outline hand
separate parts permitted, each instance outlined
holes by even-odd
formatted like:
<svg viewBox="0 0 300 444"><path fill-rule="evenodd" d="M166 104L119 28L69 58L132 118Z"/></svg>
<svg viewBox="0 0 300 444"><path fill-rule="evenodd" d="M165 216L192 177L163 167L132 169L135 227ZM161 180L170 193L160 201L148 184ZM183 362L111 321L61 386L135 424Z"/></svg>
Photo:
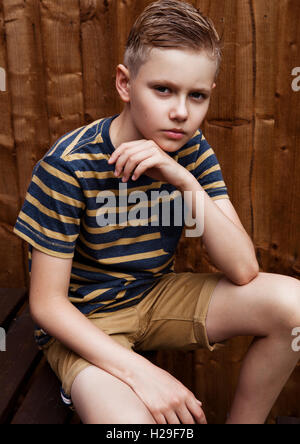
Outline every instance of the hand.
<svg viewBox="0 0 300 444"><path fill-rule="evenodd" d="M148 361L148 365L144 365L139 370L135 369L131 381L127 382L144 403L152 415L157 424L207 424L204 412L201 407L202 403L196 399L192 392L189 390L180 382L166 371L156 366Z"/></svg>
<svg viewBox="0 0 300 444"><path fill-rule="evenodd" d="M143 174L160 181L169 183L173 185L177 188L180 188L185 181L189 179L190 172L178 163L164 151L152 140L139 140L121 144L112 154L108 162L110 164L116 163L115 170L116 176L119 176L123 170L123 176L122 181L126 182L134 170L134 173L131 179L135 181Z"/></svg>

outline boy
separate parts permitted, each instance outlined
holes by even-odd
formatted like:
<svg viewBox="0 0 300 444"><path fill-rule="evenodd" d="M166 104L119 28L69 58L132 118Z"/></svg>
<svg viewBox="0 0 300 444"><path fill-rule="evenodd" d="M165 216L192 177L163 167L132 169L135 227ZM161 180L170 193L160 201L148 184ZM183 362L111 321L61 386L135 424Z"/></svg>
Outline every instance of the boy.
<svg viewBox="0 0 300 444"><path fill-rule="evenodd" d="M125 107L120 115L100 120L62 136L36 166L24 205L15 227L15 232L30 243L31 260L30 310L37 325L36 337L50 364L62 383L62 396L66 403L73 403L83 423L110 423L206 424L201 402L175 378L135 352L146 350L171 349L191 350L203 346L212 350L220 343L236 335L252 335L256 337L245 358L227 423L263 423L300 356L291 349L291 330L300 325L300 283L291 277L260 273L253 245L229 199L218 161L199 128L206 115L220 62L219 40L212 23L190 5L179 1L164 0L151 4L136 21L129 36L123 65L117 66L116 87ZM148 219L139 225L116 223L98 224L104 206L99 206L99 192L117 197L109 213L124 216L121 185L126 185L129 191L143 191L149 196L155 190L190 192L187 205L195 218L197 196L201 194L204 217L203 243L220 273L174 273L173 261L182 226L147 225ZM151 208L155 203L151 197L145 205Z"/></svg>

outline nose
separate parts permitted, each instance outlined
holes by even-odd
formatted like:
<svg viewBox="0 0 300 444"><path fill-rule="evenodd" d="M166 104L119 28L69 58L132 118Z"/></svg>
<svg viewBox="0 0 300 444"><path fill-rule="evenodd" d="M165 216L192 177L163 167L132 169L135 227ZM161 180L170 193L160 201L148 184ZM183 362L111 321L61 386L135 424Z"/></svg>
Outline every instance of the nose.
<svg viewBox="0 0 300 444"><path fill-rule="evenodd" d="M186 121L188 117L188 111L185 97L178 97L173 104L169 114L171 120L184 121Z"/></svg>

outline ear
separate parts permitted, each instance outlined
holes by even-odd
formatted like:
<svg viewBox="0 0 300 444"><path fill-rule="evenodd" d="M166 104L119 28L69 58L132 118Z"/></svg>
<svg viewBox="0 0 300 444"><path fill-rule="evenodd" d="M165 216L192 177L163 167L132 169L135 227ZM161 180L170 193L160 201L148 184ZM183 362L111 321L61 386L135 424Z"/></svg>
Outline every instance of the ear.
<svg viewBox="0 0 300 444"><path fill-rule="evenodd" d="M128 68L121 64L120 63L117 67L116 72L116 88L119 94L122 101L126 103L130 103L130 74Z"/></svg>
<svg viewBox="0 0 300 444"><path fill-rule="evenodd" d="M212 88L212 89L216 88L216 83L213 83Z"/></svg>

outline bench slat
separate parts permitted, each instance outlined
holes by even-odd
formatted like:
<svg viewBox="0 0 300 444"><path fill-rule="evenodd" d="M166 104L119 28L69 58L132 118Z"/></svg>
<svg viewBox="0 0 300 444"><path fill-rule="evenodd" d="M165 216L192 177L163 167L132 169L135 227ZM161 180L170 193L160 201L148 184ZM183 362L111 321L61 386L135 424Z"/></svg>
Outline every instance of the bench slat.
<svg viewBox="0 0 300 444"><path fill-rule="evenodd" d="M8 321L11 320L27 297L27 290L24 288L0 288L0 326L5 327Z"/></svg>
<svg viewBox="0 0 300 444"><path fill-rule="evenodd" d="M32 366L36 365L36 361L41 353L38 349L33 336L34 325L32 321L27 307L24 311L12 324L7 334L6 341L6 351L0 352L0 385L1 389L0 404L0 423L5 422L18 396L18 392L22 384L32 371Z"/></svg>
<svg viewBox="0 0 300 444"><path fill-rule="evenodd" d="M72 411L63 404L60 396L59 387L59 382L46 360L38 372L38 373L27 393L20 407L10 423L13 424L63 424L73 415Z"/></svg>
<svg viewBox="0 0 300 444"><path fill-rule="evenodd" d="M285 425L300 424L300 418L294 417L289 417L284 416L280 417L277 417L276 420L276 424L283 425Z"/></svg>

